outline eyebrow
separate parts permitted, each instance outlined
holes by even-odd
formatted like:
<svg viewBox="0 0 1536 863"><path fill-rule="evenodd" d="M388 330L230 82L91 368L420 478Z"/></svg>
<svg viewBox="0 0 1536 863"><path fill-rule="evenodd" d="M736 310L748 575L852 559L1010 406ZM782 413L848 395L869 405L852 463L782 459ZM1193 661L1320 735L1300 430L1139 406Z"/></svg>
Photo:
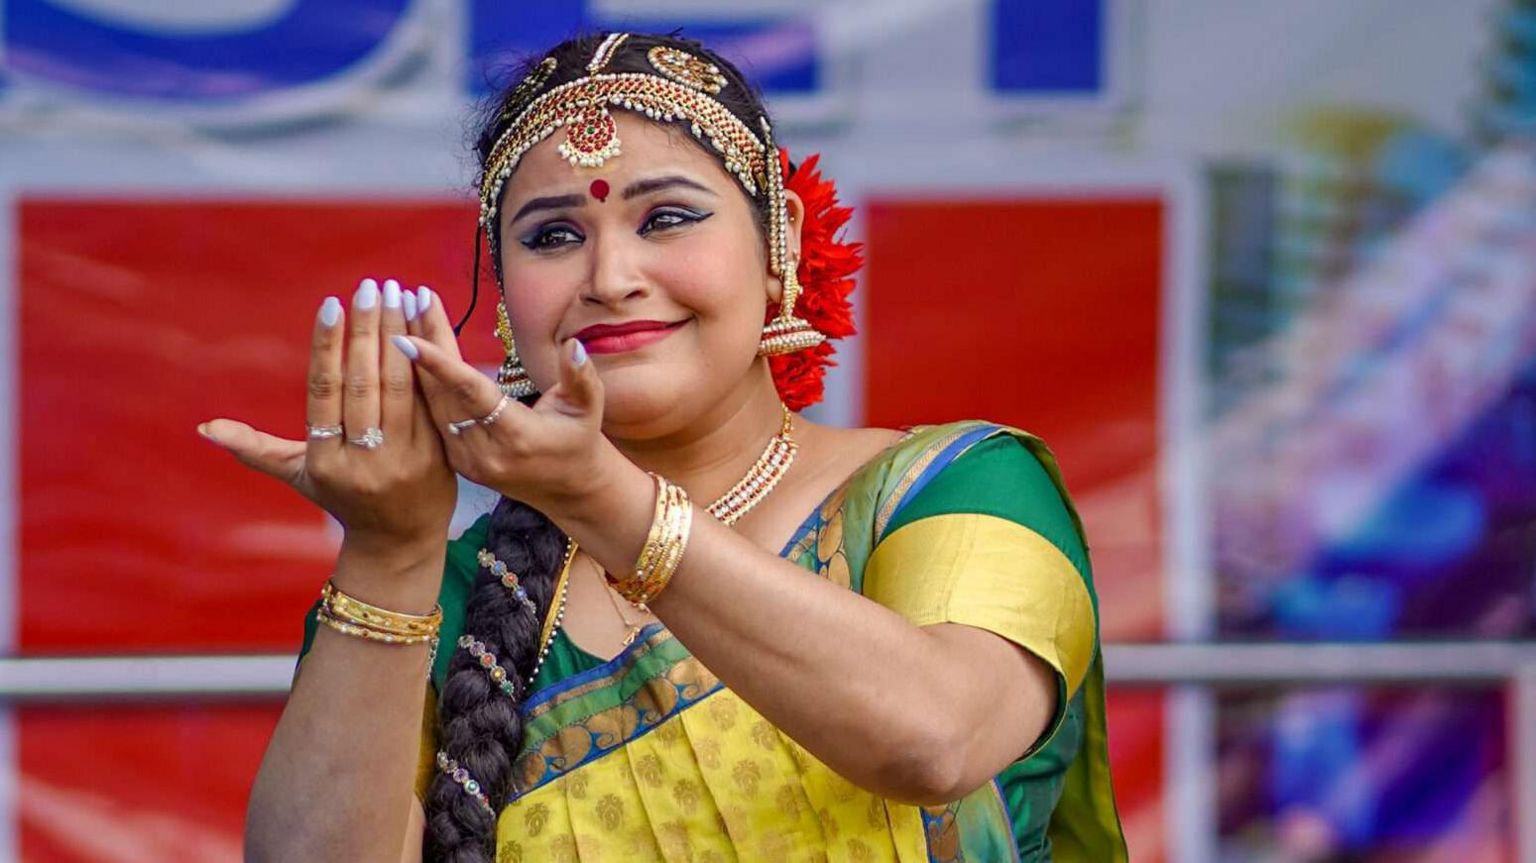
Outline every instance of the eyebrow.
<svg viewBox="0 0 1536 863"><path fill-rule="evenodd" d="M509 223L518 221L528 214L543 210L559 209L580 207L585 201L584 195L565 195L563 196L541 197L530 200L515 213Z"/></svg>
<svg viewBox="0 0 1536 863"><path fill-rule="evenodd" d="M695 181L680 175L668 175L660 177L636 181L628 186L622 193L622 199L627 200L670 188L679 187L695 190L715 197L714 191ZM519 208L508 223L515 223L531 213L538 211L582 207L586 202L586 196L577 194L543 197L532 199Z"/></svg>
<svg viewBox="0 0 1536 863"><path fill-rule="evenodd" d="M680 175L668 175L660 177L636 181L627 187L622 194L624 201L669 188L678 187L689 188L715 197L714 191L695 181Z"/></svg>

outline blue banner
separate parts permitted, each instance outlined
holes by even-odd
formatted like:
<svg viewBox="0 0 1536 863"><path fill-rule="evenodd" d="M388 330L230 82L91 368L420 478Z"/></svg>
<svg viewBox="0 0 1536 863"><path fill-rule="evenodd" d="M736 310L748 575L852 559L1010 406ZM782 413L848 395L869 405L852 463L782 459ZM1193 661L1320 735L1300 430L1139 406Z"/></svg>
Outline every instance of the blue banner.
<svg viewBox="0 0 1536 863"><path fill-rule="evenodd" d="M1105 88L1106 0L994 0L989 35L989 84L1002 95L1041 95L1096 96Z"/></svg>
<svg viewBox="0 0 1536 863"><path fill-rule="evenodd" d="M215 34L177 32L169 27L159 32L84 15L48 0L11 0L3 5L4 61L10 72L101 95L183 103L230 103L335 78L376 51L406 13L411 0L298 0L282 16L245 30Z"/></svg>

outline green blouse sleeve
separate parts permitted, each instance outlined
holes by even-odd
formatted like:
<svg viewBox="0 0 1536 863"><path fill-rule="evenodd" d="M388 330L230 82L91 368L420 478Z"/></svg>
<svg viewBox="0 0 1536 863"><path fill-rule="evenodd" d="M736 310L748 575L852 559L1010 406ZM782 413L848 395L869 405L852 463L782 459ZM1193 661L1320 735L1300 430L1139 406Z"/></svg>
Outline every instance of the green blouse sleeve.
<svg viewBox="0 0 1536 863"><path fill-rule="evenodd" d="M1021 859L1123 861L1127 859L1109 780L1105 738L1102 667L1098 652L1097 604L1087 543L1050 451L1036 437L982 422L938 428L929 446L946 446L958 435L984 435L920 484L927 469L920 459L882 484L897 502L864 567L862 592L919 624L955 622L987 629L1023 647L1056 670L1058 698L1054 718L1033 745L995 777L993 784L952 805L949 812L962 836L990 836L1000 802ZM992 847L978 839L977 849Z"/></svg>
<svg viewBox="0 0 1536 863"><path fill-rule="evenodd" d="M1058 710L1047 736L1055 731L1087 674L1097 650L1096 617L1087 549L1061 489L1046 468L1020 437L1005 433L985 438L954 459L899 507L872 552L864 572L863 593L921 626L957 622L987 630L1016 643L1048 664L1058 674Z"/></svg>
<svg viewBox="0 0 1536 863"><path fill-rule="evenodd" d="M886 530L886 535L921 519L937 515L963 513L997 516L1035 531L1055 545L1081 573L1089 573L1088 553L1058 487L1033 453L1013 435L996 435L976 444L952 462L896 512Z"/></svg>

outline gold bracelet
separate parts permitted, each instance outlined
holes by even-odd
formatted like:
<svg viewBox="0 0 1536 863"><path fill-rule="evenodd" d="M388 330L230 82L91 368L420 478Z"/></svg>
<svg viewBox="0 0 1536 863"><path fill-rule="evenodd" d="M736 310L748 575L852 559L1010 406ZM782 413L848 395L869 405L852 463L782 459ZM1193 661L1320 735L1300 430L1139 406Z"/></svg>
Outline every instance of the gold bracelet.
<svg viewBox="0 0 1536 863"><path fill-rule="evenodd" d="M692 506L685 491L680 487L655 474L651 474L657 485L657 494L652 523L631 577L615 580L615 589L626 599L637 604L651 601L667 586L681 562L691 530Z"/></svg>
<svg viewBox="0 0 1536 863"><path fill-rule="evenodd" d="M668 494L666 489L670 485L665 479L654 473L649 474L658 487L654 505L653 518L647 537L635 566L635 572L642 576L654 569L655 563L653 559L658 552L657 541L662 529L663 522L667 515Z"/></svg>
<svg viewBox="0 0 1536 863"><path fill-rule="evenodd" d="M676 532L676 514L674 485L658 475L651 474L657 485L656 500L652 523L645 543L635 565L633 577L620 588L620 593L632 602L643 602L640 598L652 595L657 573L664 568L669 545L668 538Z"/></svg>
<svg viewBox="0 0 1536 863"><path fill-rule="evenodd" d="M401 635L378 630L341 620L330 614L323 607L316 612L316 620L341 633L349 636L383 643L409 645L426 643L435 647L438 639L436 634L426 635Z"/></svg>
<svg viewBox="0 0 1536 863"><path fill-rule="evenodd" d="M660 563L647 580L645 586L645 601L659 593L667 584L680 563L691 529L692 507L685 493L680 487L671 484L667 528L663 542L664 546Z"/></svg>
<svg viewBox="0 0 1536 863"><path fill-rule="evenodd" d="M362 601L343 592L328 580L321 591L321 609L330 617L340 622L362 627L378 632L403 637L435 637L440 629L442 618L441 606L435 606L431 613L424 615L409 614L383 609Z"/></svg>

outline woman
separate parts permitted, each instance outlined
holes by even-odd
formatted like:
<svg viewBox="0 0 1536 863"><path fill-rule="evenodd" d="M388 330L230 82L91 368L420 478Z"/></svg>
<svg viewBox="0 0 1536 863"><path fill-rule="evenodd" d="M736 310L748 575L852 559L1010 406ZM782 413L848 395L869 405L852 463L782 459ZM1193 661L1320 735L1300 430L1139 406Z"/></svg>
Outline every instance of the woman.
<svg viewBox="0 0 1536 863"><path fill-rule="evenodd" d="M338 518L346 530L336 569L309 624L304 659L251 795L247 842L251 859L612 860L1124 860L1106 762L1092 577L1079 527L1047 450L1027 434L978 421L907 432L815 426L790 412L816 399L829 336L848 334L846 293L858 253L832 237L846 217L808 163L795 171L777 149L762 105L736 69L698 44L674 37L611 34L557 45L502 98L480 138L482 218L504 302L498 328L509 355L495 386L460 359L445 309L434 293L364 280L347 311L333 297L322 306L313 334L306 442L280 440L223 419L202 431L250 466L287 481ZM504 495L493 512L444 550L458 472Z"/></svg>

